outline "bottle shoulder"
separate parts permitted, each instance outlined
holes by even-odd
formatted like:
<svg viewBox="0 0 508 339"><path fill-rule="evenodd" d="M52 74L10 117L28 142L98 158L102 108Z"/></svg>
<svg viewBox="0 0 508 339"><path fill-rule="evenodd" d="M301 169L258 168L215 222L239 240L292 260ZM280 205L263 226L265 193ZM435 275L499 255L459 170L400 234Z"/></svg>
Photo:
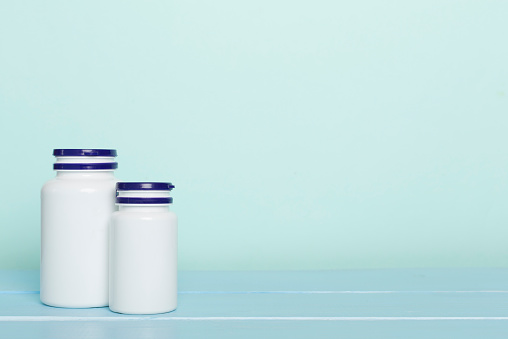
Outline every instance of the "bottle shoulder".
<svg viewBox="0 0 508 339"><path fill-rule="evenodd" d="M88 180L80 179L76 180L68 179L63 179L56 177L45 182L42 187L41 190L42 193L49 192L63 191L74 190L83 190L98 191L105 190L109 191L111 190L115 190L116 184L118 180L115 178L103 180Z"/></svg>
<svg viewBox="0 0 508 339"><path fill-rule="evenodd" d="M121 211L116 211L112 213L112 218L116 220L128 219L151 220L177 220L176 214L172 211L159 211L155 212L151 211L125 211L119 210Z"/></svg>

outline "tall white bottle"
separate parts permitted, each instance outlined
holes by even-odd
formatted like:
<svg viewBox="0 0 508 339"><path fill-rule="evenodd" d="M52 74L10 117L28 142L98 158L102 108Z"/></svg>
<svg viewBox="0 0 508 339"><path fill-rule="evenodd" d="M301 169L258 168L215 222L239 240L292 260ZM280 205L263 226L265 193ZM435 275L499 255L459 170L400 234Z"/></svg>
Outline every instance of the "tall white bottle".
<svg viewBox="0 0 508 339"><path fill-rule="evenodd" d="M151 314L168 312L174 310L177 306L177 218L175 213L168 209L173 200L169 195L173 185L169 183L145 183L121 182L117 184L118 193L117 200L120 209L113 214L111 222L110 245L110 293L109 306L112 311L121 313L134 314Z"/></svg>
<svg viewBox="0 0 508 339"><path fill-rule="evenodd" d="M54 166L56 177L46 182L41 191L41 251L40 274L40 298L43 303L52 306L74 308L103 307L108 305L108 263L109 221L115 209L116 181L114 171L117 167L115 160L117 150L93 149L55 149L53 155L57 158Z"/></svg>

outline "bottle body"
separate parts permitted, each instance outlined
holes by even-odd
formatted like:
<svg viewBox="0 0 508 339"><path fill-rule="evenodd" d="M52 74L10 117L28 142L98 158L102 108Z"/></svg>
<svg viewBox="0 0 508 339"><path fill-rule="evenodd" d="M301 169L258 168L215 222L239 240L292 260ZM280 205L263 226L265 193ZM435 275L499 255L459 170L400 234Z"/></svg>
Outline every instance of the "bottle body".
<svg viewBox="0 0 508 339"><path fill-rule="evenodd" d="M110 294L109 307L113 312L132 314L152 314L169 312L177 308L177 216L166 207L156 207L136 206L124 207L120 206L120 210L113 214L110 227Z"/></svg>
<svg viewBox="0 0 508 339"><path fill-rule="evenodd" d="M112 174L103 178L92 177L78 178L58 178L51 180L44 185L41 194L41 277L40 296L43 303L51 306L77 308L108 306L108 225L111 215L115 209L115 187L116 181Z"/></svg>

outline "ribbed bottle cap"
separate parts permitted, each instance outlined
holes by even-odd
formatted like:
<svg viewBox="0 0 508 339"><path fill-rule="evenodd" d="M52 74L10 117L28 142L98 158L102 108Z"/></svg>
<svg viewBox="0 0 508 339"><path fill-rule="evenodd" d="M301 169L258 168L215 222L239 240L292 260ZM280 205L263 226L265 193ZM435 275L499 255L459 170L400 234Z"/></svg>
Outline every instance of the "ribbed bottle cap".
<svg viewBox="0 0 508 339"><path fill-rule="evenodd" d="M53 165L53 169L56 170L113 170L118 168L118 163L116 162L112 162L114 163L56 163Z"/></svg>
<svg viewBox="0 0 508 339"><path fill-rule="evenodd" d="M86 156L109 157L116 157L118 152L114 149L53 149L53 155L59 157L69 157Z"/></svg>
<svg viewBox="0 0 508 339"><path fill-rule="evenodd" d="M170 204L174 201L172 197L117 197L115 201L119 204Z"/></svg>
<svg viewBox="0 0 508 339"><path fill-rule="evenodd" d="M165 182L118 182L117 185L117 191L142 191L147 190L147 191L151 190L156 191L171 191L175 187L173 184Z"/></svg>

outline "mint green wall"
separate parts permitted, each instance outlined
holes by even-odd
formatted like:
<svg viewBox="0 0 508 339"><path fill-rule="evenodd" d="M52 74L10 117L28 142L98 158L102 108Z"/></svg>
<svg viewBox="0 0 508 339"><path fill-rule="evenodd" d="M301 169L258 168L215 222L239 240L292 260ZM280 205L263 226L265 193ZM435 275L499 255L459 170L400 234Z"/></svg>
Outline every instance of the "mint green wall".
<svg viewBox="0 0 508 339"><path fill-rule="evenodd" d="M115 147L120 151L118 177L124 180L169 180L176 184L174 209L180 217L180 268L185 269L312 269L458 266L508 266L508 3L504 1L235 1L5 1L0 3L0 177L0 268L38 268L39 255L39 189L52 175L52 148Z"/></svg>

